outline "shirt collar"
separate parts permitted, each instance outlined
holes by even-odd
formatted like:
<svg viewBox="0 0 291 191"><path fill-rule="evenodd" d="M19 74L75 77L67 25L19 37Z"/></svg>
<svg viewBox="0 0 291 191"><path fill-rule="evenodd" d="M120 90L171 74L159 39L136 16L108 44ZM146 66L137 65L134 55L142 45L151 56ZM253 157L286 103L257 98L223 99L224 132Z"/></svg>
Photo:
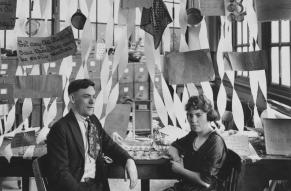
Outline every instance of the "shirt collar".
<svg viewBox="0 0 291 191"><path fill-rule="evenodd" d="M79 114L77 111L73 110L75 116L77 120L82 122L86 122L86 120L87 118Z"/></svg>

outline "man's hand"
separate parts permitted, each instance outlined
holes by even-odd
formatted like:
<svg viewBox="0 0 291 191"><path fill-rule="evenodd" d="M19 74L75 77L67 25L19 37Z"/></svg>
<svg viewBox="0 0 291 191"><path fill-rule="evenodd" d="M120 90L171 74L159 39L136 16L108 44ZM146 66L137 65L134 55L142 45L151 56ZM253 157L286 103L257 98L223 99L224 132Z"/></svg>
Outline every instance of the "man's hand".
<svg viewBox="0 0 291 191"><path fill-rule="evenodd" d="M127 172L129 176L130 180L130 184L129 188L132 189L136 186L138 178L137 171L137 169L135 163L133 159L128 159L126 163L125 169Z"/></svg>

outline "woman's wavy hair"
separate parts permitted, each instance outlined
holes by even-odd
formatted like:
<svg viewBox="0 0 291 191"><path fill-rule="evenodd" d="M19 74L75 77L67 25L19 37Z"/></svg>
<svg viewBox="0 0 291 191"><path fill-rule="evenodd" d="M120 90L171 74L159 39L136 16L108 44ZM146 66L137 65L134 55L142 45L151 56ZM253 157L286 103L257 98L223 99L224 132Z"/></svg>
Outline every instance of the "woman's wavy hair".
<svg viewBox="0 0 291 191"><path fill-rule="evenodd" d="M206 113L207 113L207 120L210 121L215 121L219 120L219 116L218 114L213 107L213 106L210 100L203 94L199 94L198 96L191 96L188 100L187 104L185 105L185 109L188 113L191 110L195 110L200 109Z"/></svg>

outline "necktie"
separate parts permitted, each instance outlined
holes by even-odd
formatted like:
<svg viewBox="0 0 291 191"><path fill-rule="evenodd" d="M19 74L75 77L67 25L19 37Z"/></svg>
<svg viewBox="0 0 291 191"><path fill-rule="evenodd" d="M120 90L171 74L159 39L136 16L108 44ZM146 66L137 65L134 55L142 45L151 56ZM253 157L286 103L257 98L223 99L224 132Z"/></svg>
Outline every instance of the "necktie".
<svg viewBox="0 0 291 191"><path fill-rule="evenodd" d="M97 128L94 123L93 124L89 118L87 118L86 121L88 125L87 130L88 148L88 153L92 158L96 160L98 156L100 149L100 143L99 136Z"/></svg>

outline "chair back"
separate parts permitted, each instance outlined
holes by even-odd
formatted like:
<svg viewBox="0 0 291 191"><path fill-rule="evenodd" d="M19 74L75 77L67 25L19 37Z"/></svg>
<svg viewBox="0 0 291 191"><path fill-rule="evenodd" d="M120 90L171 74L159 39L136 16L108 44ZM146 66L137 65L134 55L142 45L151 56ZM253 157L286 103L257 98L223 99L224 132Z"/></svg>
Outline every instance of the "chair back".
<svg viewBox="0 0 291 191"><path fill-rule="evenodd" d="M37 189L39 191L47 191L48 189L48 182L46 176L46 168L45 168L47 165L47 155L44 155L44 156L37 158L33 160L32 167L36 183Z"/></svg>
<svg viewBox="0 0 291 191"><path fill-rule="evenodd" d="M221 170L220 171L219 177L223 182L223 191L236 191L237 189L237 185L241 168L241 160L240 156L233 151L229 149L228 149L226 158L223 165Z"/></svg>

